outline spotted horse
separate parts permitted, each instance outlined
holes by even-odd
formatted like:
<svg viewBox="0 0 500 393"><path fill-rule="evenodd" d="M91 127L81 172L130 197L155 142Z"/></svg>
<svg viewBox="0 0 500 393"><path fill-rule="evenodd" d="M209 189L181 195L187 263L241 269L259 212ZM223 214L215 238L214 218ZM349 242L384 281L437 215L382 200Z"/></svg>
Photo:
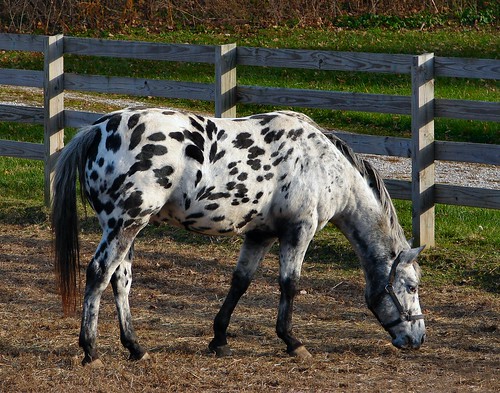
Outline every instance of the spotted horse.
<svg viewBox="0 0 500 393"><path fill-rule="evenodd" d="M97 214L102 231L102 238L87 268L79 343L84 352L83 365L99 360L96 344L98 314L101 295L110 282L114 293L120 327L121 342L130 352L130 359L137 360L149 357L134 333L128 299L132 278L133 242L139 231L149 223L166 223L206 235L243 236L244 240L228 293L213 323L214 337L208 347L219 356L229 355L231 351L227 342L227 330L233 310L248 287L260 263L274 242L279 241L279 285L281 293L276 326L277 335L283 340L290 356L309 357L309 353L292 332L292 310L306 250L314 234L330 222L337 226L351 243L359 258L366 277L365 297L368 307L392 337L395 347L419 349L425 338L425 327L418 299L419 268L416 259L422 248L411 248L398 221L392 202L379 174L368 162L361 159L342 141L326 134L306 115L289 111L281 111L240 118L212 118L166 109L130 108L108 114L80 131L61 152L55 170L52 218L55 242L55 263L64 310L70 313L76 305L77 273L80 265L76 200L76 179L78 175L82 193Z"/></svg>

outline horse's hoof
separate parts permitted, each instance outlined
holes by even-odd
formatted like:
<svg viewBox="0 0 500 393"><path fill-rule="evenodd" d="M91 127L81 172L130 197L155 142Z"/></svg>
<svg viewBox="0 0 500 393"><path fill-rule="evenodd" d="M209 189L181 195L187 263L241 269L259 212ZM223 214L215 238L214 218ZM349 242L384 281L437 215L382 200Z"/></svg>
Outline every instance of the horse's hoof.
<svg viewBox="0 0 500 393"><path fill-rule="evenodd" d="M299 347L289 353L289 355L293 357L297 357L299 359L303 360L312 358L312 356L307 349L303 346L299 346Z"/></svg>
<svg viewBox="0 0 500 393"><path fill-rule="evenodd" d="M104 367L104 363L98 358L90 361L89 361L85 359L82 361L82 365L85 367L96 368L102 368Z"/></svg>
<svg viewBox="0 0 500 393"><path fill-rule="evenodd" d="M140 362L145 362L151 360L151 357L148 352L145 352L143 356L139 359L136 360Z"/></svg>
<svg viewBox="0 0 500 393"><path fill-rule="evenodd" d="M230 345L222 345L224 346L210 347L210 350L215 353L216 357L225 357L232 356L232 351L229 346Z"/></svg>
<svg viewBox="0 0 500 393"><path fill-rule="evenodd" d="M147 361L151 359L151 357L148 353L148 352L143 351L145 352L138 353L134 355L131 354L129 357L129 360L138 362Z"/></svg>

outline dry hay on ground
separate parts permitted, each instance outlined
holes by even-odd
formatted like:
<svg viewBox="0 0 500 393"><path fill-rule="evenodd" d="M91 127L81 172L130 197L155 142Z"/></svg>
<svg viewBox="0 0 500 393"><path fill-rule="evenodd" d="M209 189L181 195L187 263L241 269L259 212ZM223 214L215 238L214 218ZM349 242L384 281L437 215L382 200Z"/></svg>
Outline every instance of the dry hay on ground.
<svg viewBox="0 0 500 393"><path fill-rule="evenodd" d="M276 255L267 257L248 293L240 302L230 326L230 341L235 353L234 357L218 359L207 352L207 345L211 338L211 323L226 293L239 244L213 242L208 239L196 242L144 236L137 240L131 303L137 334L152 356L149 362L130 363L119 341L119 332L112 298L108 289L103 300L99 326L99 341L104 367L99 369L79 366L83 354L77 344L79 322L78 318L62 318L60 302L55 289L50 256L50 232L45 227L2 225L0 231L0 392L35 391L65 392L70 391L117 392L128 391L259 392L263 391L456 392L499 392L500 344L498 326L500 305L499 296L461 287L423 288L421 296L428 328L428 341L419 352L401 352L392 347L386 334L367 310L363 300L363 281L361 272L347 281L333 268L319 274L306 266L301 284L302 292L296 301L295 330L314 357L307 363L288 357L280 340L275 337L274 328L278 296ZM97 234L84 234L82 245L83 260L89 259L98 241Z"/></svg>

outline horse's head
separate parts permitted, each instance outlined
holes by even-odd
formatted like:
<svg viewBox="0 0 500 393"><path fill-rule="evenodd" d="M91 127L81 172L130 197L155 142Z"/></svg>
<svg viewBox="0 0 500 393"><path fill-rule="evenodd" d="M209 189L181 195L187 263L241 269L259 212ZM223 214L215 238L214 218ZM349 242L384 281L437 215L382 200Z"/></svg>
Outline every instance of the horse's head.
<svg viewBox="0 0 500 393"><path fill-rule="evenodd" d="M418 291L418 286L420 279L420 268L415 260L424 247L405 250L401 252L392 263L389 275L386 280L378 285L367 286L366 299L368 306L382 325L391 335L393 345L401 349L419 349L425 339L425 325L419 302Z"/></svg>

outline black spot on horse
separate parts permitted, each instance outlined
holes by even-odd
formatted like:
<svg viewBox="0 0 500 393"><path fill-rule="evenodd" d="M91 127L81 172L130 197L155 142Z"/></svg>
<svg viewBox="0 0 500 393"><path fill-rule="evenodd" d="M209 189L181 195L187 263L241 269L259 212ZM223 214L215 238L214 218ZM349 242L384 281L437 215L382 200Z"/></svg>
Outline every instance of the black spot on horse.
<svg viewBox="0 0 500 393"><path fill-rule="evenodd" d="M101 157L98 161L97 163L99 167L102 167L103 166L105 161L103 157Z"/></svg>
<svg viewBox="0 0 500 393"><path fill-rule="evenodd" d="M234 167L229 173L230 175L234 175L238 173L239 171L237 167Z"/></svg>
<svg viewBox="0 0 500 393"><path fill-rule="evenodd" d="M225 131L224 130L220 130L217 134L217 140L219 140L220 141L223 137L225 135Z"/></svg>
<svg viewBox="0 0 500 393"><path fill-rule="evenodd" d="M242 183L240 183L235 186L235 187L237 191L235 194L235 197L240 198L241 198L245 197L248 191L247 187Z"/></svg>
<svg viewBox="0 0 500 393"><path fill-rule="evenodd" d="M212 217L212 219L210 219L214 222L220 222L224 220L225 218L225 216L223 215L219 216Z"/></svg>
<svg viewBox="0 0 500 393"><path fill-rule="evenodd" d="M95 183L99 177L98 173L96 172L98 171L93 170L90 175L90 179L94 181Z"/></svg>
<svg viewBox="0 0 500 393"><path fill-rule="evenodd" d="M108 151L112 151L115 153L120 149L121 145L121 138L120 134L117 133L113 133L109 135L108 136L106 140L106 148Z"/></svg>
<svg viewBox="0 0 500 393"><path fill-rule="evenodd" d="M232 181L233 182L228 182L226 185L227 190L231 191L232 190L235 188L236 182Z"/></svg>
<svg viewBox="0 0 500 393"><path fill-rule="evenodd" d="M106 131L111 132L116 132L121 122L122 118L123 117L119 114L113 114L109 119L106 126Z"/></svg>
<svg viewBox="0 0 500 393"><path fill-rule="evenodd" d="M193 132L185 130L183 133L185 137L185 138L191 140L202 152L204 149L204 144L205 140L203 135L197 132Z"/></svg>
<svg viewBox="0 0 500 393"><path fill-rule="evenodd" d="M129 129L131 129L135 127L138 123L140 118L140 114L137 113L133 115L129 118L127 125Z"/></svg>
<svg viewBox="0 0 500 393"><path fill-rule="evenodd" d="M187 220L193 219L200 218L204 217L206 215L202 212L196 212L191 214L186 217Z"/></svg>
<svg viewBox="0 0 500 393"><path fill-rule="evenodd" d="M194 145L188 145L186 148L185 152L187 156L197 161L201 164L203 164L204 160L203 152L196 146Z"/></svg>
<svg viewBox="0 0 500 393"><path fill-rule="evenodd" d="M263 177L267 180L269 180L274 177L274 174L272 173L268 173Z"/></svg>
<svg viewBox="0 0 500 393"><path fill-rule="evenodd" d="M178 141L178 142L182 142L184 141L184 137L183 133L179 132L170 132L169 135L169 137Z"/></svg>
<svg viewBox="0 0 500 393"><path fill-rule="evenodd" d="M171 166L167 165L159 169L154 169L153 172L154 172L157 179L157 183L163 187L167 189L171 187L173 185L172 184L168 178L168 176L172 174L174 170Z"/></svg>
<svg viewBox="0 0 500 393"><path fill-rule="evenodd" d="M167 147L162 145L149 144L145 145L144 145L141 151L140 155L142 155L147 158L152 158L153 156L157 156L166 154L168 151Z"/></svg>
<svg viewBox="0 0 500 393"><path fill-rule="evenodd" d="M112 218L109 219L107 224L109 228L114 228L116 224L116 219L112 217Z"/></svg>
<svg viewBox="0 0 500 393"><path fill-rule="evenodd" d="M246 132L242 132L234 139L232 143L236 148L243 149L249 148L254 142L251 138L251 134Z"/></svg>
<svg viewBox="0 0 500 393"><path fill-rule="evenodd" d="M237 224L237 228L239 229L243 227L251 221L253 216L257 213L257 212L258 211L253 209L249 212L243 217L244 219L243 221Z"/></svg>
<svg viewBox="0 0 500 393"><path fill-rule="evenodd" d="M198 130L198 131L203 132L205 131L204 127L195 119L193 117L189 117L190 121L192 126Z"/></svg>
<svg viewBox="0 0 500 393"><path fill-rule="evenodd" d="M244 172L243 172L239 174L237 178L237 179L241 181L245 181L248 177L248 174Z"/></svg>
<svg viewBox="0 0 500 393"><path fill-rule="evenodd" d="M142 136L145 130L145 125L146 124L142 123L138 125L137 125L133 131L130 138L129 150L132 150L139 145L140 141L141 143Z"/></svg>
<svg viewBox="0 0 500 393"><path fill-rule="evenodd" d="M184 195L184 199L185 197L184 204L184 208L186 211L190 208L191 204L191 199L186 197L188 196L185 193Z"/></svg>
<svg viewBox="0 0 500 393"><path fill-rule="evenodd" d="M217 192L219 193L214 193L208 196L208 200L215 200L223 198L229 198L230 196L230 194L226 192Z"/></svg>
<svg viewBox="0 0 500 393"><path fill-rule="evenodd" d="M293 129L288 132L288 139L289 137L292 141L296 141L303 133L304 131L302 128L298 128L300 129L294 130Z"/></svg>
<svg viewBox="0 0 500 393"><path fill-rule="evenodd" d="M215 203L212 203L205 206L206 211L207 210L210 210L211 211L215 210L219 208L219 204Z"/></svg>
<svg viewBox="0 0 500 393"><path fill-rule="evenodd" d="M210 140L214 137L213 136L217 131L217 127L213 121L209 120L207 120L207 124L205 129L208 137Z"/></svg>
<svg viewBox="0 0 500 393"><path fill-rule="evenodd" d="M128 175L131 176L137 172L140 171L145 171L151 168L153 162L149 159L143 159L139 157L142 155L140 154L135 158L139 158L141 159L140 160L134 163L131 167L128 172Z"/></svg>
<svg viewBox="0 0 500 393"><path fill-rule="evenodd" d="M166 138L166 137L163 133L159 132L151 134L147 139L149 139L148 140L156 142L165 140Z"/></svg>
<svg viewBox="0 0 500 393"><path fill-rule="evenodd" d="M123 174L116 177L111 186L107 191L107 192L113 200L115 200L119 197L118 192L121 187L127 176L126 174Z"/></svg>
<svg viewBox="0 0 500 393"><path fill-rule="evenodd" d="M214 142L211 146L209 154L209 162L212 163L214 162L216 156L217 150L217 142Z"/></svg>
<svg viewBox="0 0 500 393"><path fill-rule="evenodd" d="M199 169L196 174L195 187L198 185L202 178L202 173Z"/></svg>
<svg viewBox="0 0 500 393"><path fill-rule="evenodd" d="M106 175L109 175L113 173L115 168L113 164L111 164L111 163L107 165L105 171Z"/></svg>
<svg viewBox="0 0 500 393"><path fill-rule="evenodd" d="M215 156L213 161L214 163L221 159L225 155L226 151L225 150L221 150L223 151L218 152Z"/></svg>
<svg viewBox="0 0 500 393"><path fill-rule="evenodd" d="M247 163L251 168L251 169L255 170L259 170L261 167L261 163L260 159L250 159L252 160L248 160Z"/></svg>
<svg viewBox="0 0 500 393"><path fill-rule="evenodd" d="M254 146L249 149L249 153L247 157L249 159L254 159L259 156L264 154L265 152L265 150L257 146Z"/></svg>
<svg viewBox="0 0 500 393"><path fill-rule="evenodd" d="M133 191L123 203L123 208L128 211L129 210L135 208L140 207L143 202L142 196L143 192L141 191Z"/></svg>

